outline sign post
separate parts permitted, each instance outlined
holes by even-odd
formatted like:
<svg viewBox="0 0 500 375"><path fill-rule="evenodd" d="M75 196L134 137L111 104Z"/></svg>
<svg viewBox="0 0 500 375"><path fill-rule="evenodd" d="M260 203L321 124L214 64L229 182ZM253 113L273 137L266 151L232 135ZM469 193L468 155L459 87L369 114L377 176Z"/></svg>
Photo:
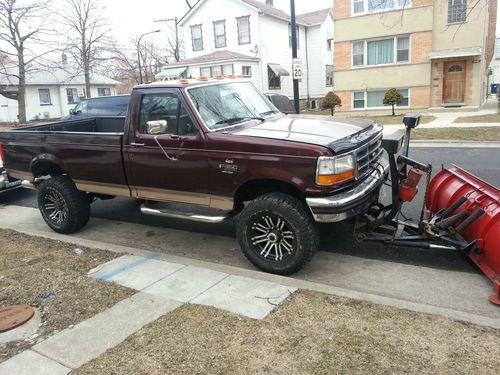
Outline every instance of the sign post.
<svg viewBox="0 0 500 375"><path fill-rule="evenodd" d="M290 0L290 6L291 20L290 24L291 30L292 52L293 64L294 67L293 72L293 84L294 104L295 110L298 115L300 112L299 89L299 81L302 77L302 68L300 63L300 68L298 71L297 77L301 78L296 78L295 64L296 60L299 61L297 53L297 30L295 8L295 0Z"/></svg>

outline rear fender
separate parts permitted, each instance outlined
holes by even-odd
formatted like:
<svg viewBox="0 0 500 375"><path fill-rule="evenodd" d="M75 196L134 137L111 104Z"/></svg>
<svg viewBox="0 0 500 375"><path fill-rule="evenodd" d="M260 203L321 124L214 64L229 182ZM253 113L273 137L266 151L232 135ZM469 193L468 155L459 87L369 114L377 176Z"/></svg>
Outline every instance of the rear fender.
<svg viewBox="0 0 500 375"><path fill-rule="evenodd" d="M49 174L62 174L66 173L67 169L63 162L63 161L51 154L41 154L33 158L30 164L30 170L35 178L38 177Z"/></svg>

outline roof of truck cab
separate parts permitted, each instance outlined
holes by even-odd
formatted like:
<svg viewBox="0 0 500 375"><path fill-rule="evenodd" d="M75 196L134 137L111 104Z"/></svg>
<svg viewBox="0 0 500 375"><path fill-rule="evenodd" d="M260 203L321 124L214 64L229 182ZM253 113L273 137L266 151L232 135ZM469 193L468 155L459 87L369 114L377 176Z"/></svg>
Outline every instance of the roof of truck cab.
<svg viewBox="0 0 500 375"><path fill-rule="evenodd" d="M210 84L235 83L246 82L251 82L247 79L236 78L238 79L231 78L217 79L211 79L206 80L192 79L173 80L153 82L136 86L135 85L134 89L142 89L165 88L182 88L200 86Z"/></svg>

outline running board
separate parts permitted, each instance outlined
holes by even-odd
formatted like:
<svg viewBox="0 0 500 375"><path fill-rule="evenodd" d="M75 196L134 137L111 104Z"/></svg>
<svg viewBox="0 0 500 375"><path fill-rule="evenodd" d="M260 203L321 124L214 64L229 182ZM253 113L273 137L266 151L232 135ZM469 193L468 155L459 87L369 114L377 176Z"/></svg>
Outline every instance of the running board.
<svg viewBox="0 0 500 375"><path fill-rule="evenodd" d="M227 214L223 215L209 215L203 213L221 213L221 211L217 211L210 209L189 205L155 203L151 204L143 203L140 208L142 213L148 215L178 219L188 220L206 223L220 223L225 221L231 217ZM186 208L186 210L180 209L178 208Z"/></svg>

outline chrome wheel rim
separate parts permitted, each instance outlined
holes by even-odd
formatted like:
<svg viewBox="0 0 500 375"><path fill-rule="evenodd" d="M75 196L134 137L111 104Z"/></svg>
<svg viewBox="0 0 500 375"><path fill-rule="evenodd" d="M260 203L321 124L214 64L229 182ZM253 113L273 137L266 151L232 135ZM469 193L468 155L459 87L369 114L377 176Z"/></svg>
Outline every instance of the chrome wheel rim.
<svg viewBox="0 0 500 375"><path fill-rule="evenodd" d="M66 202L62 194L55 190L51 190L46 193L44 197L43 207L49 220L57 224L62 224L67 219L68 215L68 207Z"/></svg>
<svg viewBox="0 0 500 375"><path fill-rule="evenodd" d="M283 262L289 259L296 252L296 235L289 223L282 217L268 214L256 218L252 224L249 233L248 239L252 249L258 256L268 261L279 262Z"/></svg>

